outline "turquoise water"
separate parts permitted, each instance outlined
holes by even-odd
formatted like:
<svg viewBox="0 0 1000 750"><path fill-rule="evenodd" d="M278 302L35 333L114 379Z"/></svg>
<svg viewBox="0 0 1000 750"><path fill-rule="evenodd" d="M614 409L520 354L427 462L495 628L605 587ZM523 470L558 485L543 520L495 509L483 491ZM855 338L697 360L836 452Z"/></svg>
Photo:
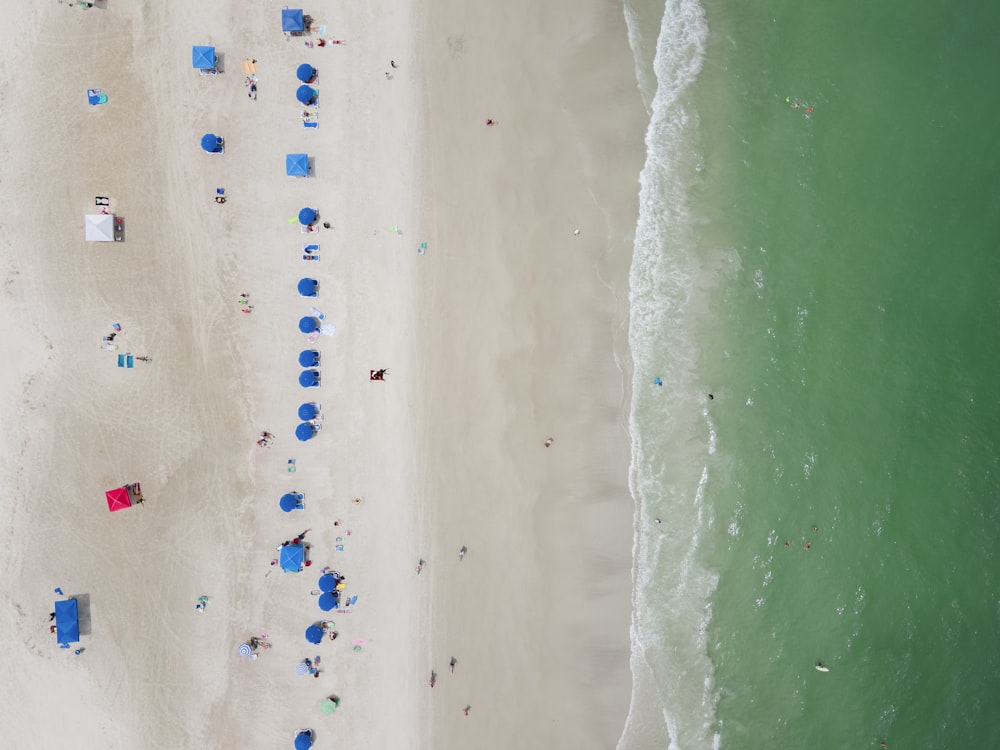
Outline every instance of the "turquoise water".
<svg viewBox="0 0 1000 750"><path fill-rule="evenodd" d="M1000 8L962 8L943 2L802 4L773 0L745 3L634 0L627 7L638 77L651 117L631 280L632 310L630 341L635 364L632 487L637 500L633 707L620 746L624 750L652 748L879 747L1000 747L1000 721L992 708L1000 695L1000 578L995 559L1000 526L1000 191L1000 162L993 132L1000 106L989 76L1000 67L1000 47L994 40Z"/></svg>

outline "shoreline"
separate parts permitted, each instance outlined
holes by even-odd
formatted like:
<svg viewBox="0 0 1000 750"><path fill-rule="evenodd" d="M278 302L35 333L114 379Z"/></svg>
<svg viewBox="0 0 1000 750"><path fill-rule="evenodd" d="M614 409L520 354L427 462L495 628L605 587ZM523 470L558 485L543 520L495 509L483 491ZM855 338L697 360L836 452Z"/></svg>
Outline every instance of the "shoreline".
<svg viewBox="0 0 1000 750"><path fill-rule="evenodd" d="M429 11L422 36L427 63L428 145L423 181L427 186L423 224L435 238L421 268L420 289L422 452L443 473L428 477L430 565L435 577L424 672L457 658L455 675L444 673L437 688L422 701L430 747L507 747L512 740L526 747L608 747L618 743L631 700L630 641L634 504L629 488L628 280L643 153L644 118L623 11L601 5L538 8L526 3L481 11L473 20L448 3ZM512 45L520 50L516 61L503 54ZM470 551L460 563L455 552L464 544ZM447 206L448 222L439 221L440 206Z"/></svg>

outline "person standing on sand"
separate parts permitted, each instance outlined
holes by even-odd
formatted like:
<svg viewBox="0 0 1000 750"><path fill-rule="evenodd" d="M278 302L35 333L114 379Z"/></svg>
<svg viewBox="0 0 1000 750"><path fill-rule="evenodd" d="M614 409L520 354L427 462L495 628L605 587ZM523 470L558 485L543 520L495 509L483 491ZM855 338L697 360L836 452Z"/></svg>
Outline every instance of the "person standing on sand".
<svg viewBox="0 0 1000 750"><path fill-rule="evenodd" d="M464 559L464 557L467 552L467 548L464 544L460 549L459 551L459 555L460 561Z"/></svg>
<svg viewBox="0 0 1000 750"><path fill-rule="evenodd" d="M464 715L467 716L469 715L469 712L471 708L471 705L467 705L463 710Z"/></svg>
<svg viewBox="0 0 1000 750"><path fill-rule="evenodd" d="M552 437L550 437L546 439L544 443L544 447L549 447L553 444L554 440Z"/></svg>

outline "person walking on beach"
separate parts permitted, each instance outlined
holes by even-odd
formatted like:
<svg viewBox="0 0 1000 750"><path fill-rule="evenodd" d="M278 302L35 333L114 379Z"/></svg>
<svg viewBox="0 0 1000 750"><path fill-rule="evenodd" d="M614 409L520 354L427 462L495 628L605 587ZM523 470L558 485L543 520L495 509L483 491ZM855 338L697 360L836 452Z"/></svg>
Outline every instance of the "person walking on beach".
<svg viewBox="0 0 1000 750"><path fill-rule="evenodd" d="M451 657L449 664L450 672L454 674L454 670L457 663L457 659L455 657Z"/></svg>
<svg viewBox="0 0 1000 750"><path fill-rule="evenodd" d="M471 705L467 705L463 710L463 714L468 717L471 706Z"/></svg>
<svg viewBox="0 0 1000 750"><path fill-rule="evenodd" d="M464 559L464 557L467 552L467 548L464 544L460 549L459 551L459 555L460 561Z"/></svg>

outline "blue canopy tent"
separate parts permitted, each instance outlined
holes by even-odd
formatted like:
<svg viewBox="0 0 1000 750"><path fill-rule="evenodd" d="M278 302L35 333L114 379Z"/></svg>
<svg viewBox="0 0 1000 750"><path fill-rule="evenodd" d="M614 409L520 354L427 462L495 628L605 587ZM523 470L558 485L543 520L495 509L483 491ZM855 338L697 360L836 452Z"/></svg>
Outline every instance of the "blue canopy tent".
<svg viewBox="0 0 1000 750"><path fill-rule="evenodd" d="M330 573L326 573L319 578L318 582L318 586L321 592L325 593L330 592L335 590L338 582L338 577Z"/></svg>
<svg viewBox="0 0 1000 750"><path fill-rule="evenodd" d="M78 610L78 604L75 598L54 602L57 642L61 644L68 644L80 641Z"/></svg>
<svg viewBox="0 0 1000 750"><path fill-rule="evenodd" d="M300 295L304 297L316 297L319 285L317 280L309 278L303 278L298 282L297 289Z"/></svg>
<svg viewBox="0 0 1000 750"><path fill-rule="evenodd" d="M299 210L298 219L300 224L307 226L312 225L318 219L318 212L314 209L309 207L305 207Z"/></svg>
<svg viewBox="0 0 1000 750"><path fill-rule="evenodd" d="M195 45L192 49L192 64L195 69L207 71L216 71L217 60L215 47Z"/></svg>
<svg viewBox="0 0 1000 750"><path fill-rule="evenodd" d="M298 416L301 420L306 421L313 419L319 414L319 406L313 403L303 403L298 410Z"/></svg>
<svg viewBox="0 0 1000 750"><path fill-rule="evenodd" d="M289 544L282 547L279 557L279 564L284 572L301 572L305 559L305 552L302 544Z"/></svg>
<svg viewBox="0 0 1000 750"><path fill-rule="evenodd" d="M332 592L325 592L320 595L318 599L318 603L321 610L326 611L332 610L338 607L339 599L339 592L334 591Z"/></svg>
<svg viewBox="0 0 1000 750"><path fill-rule="evenodd" d="M310 369L308 370L303 370L300 374L298 381L301 386L305 388L312 387L318 387L320 383L320 376L318 370Z"/></svg>
<svg viewBox="0 0 1000 750"><path fill-rule="evenodd" d="M296 734L294 742L294 750L310 750L313 745L312 730L302 730Z"/></svg>
<svg viewBox="0 0 1000 750"><path fill-rule="evenodd" d="M211 133L206 133L201 140L201 146L206 152L213 153L222 153L224 150L224 140L223 138Z"/></svg>
<svg viewBox="0 0 1000 750"><path fill-rule="evenodd" d="M303 84L297 88L296 95L297 99L302 105L313 105L318 97L318 91L310 86Z"/></svg>
<svg viewBox="0 0 1000 750"><path fill-rule="evenodd" d="M307 422L303 422L298 425L295 432L297 439L302 442L305 442L313 438L316 434L317 430L315 426Z"/></svg>
<svg viewBox="0 0 1000 750"><path fill-rule="evenodd" d="M302 501L303 497L300 493L286 493L279 499L279 506L281 510L287 513L299 509L303 509Z"/></svg>
<svg viewBox="0 0 1000 750"><path fill-rule="evenodd" d="M316 318L309 316L307 316L300 319L299 324L299 330L304 333L308 334L318 330L319 324Z"/></svg>
<svg viewBox="0 0 1000 750"><path fill-rule="evenodd" d="M304 153L286 154L286 176L309 176L308 155Z"/></svg>
<svg viewBox="0 0 1000 750"><path fill-rule="evenodd" d="M305 637L308 642L313 644L317 644L321 643L323 635L323 628L317 624L313 624L306 629L305 633Z"/></svg>
<svg viewBox="0 0 1000 750"><path fill-rule="evenodd" d="M317 350L310 349L301 351L298 360L301 367L311 367L319 365L320 361L320 356ZM304 420L312 419L312 416L310 416L301 418Z"/></svg>
<svg viewBox="0 0 1000 750"><path fill-rule="evenodd" d="M299 65L296 71L296 76L302 83L307 84L312 83L316 75L316 69L309 64L305 63Z"/></svg>
<svg viewBox="0 0 1000 750"><path fill-rule="evenodd" d="M282 31L286 33L302 33L305 29L303 9L294 9L284 8L281 13Z"/></svg>

